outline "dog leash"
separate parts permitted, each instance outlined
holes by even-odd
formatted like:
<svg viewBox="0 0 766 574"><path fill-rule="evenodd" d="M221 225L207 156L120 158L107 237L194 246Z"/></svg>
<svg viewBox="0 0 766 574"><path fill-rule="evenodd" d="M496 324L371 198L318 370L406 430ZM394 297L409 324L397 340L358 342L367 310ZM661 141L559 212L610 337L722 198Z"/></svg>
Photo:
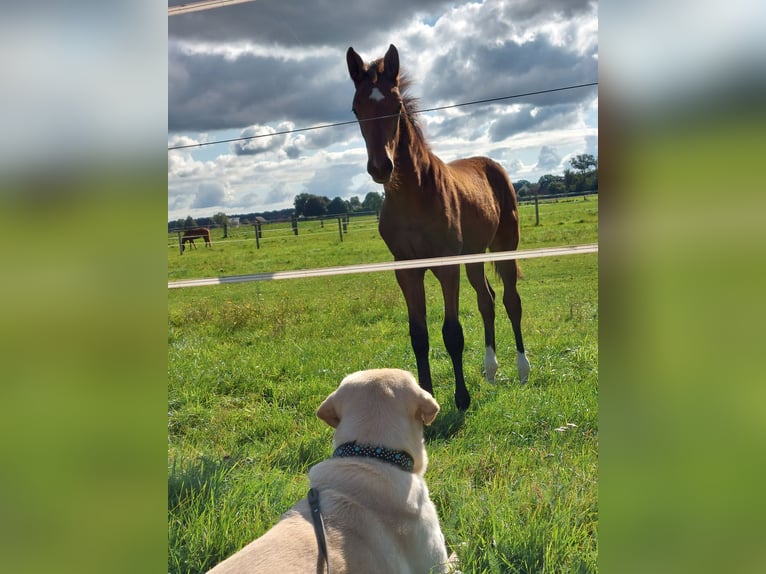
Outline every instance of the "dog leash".
<svg viewBox="0 0 766 574"><path fill-rule="evenodd" d="M326 541L325 531L319 503L319 492L313 488L308 491L308 500L310 507L312 520L319 549L319 553L326 565L327 574L330 574L330 567Z"/></svg>

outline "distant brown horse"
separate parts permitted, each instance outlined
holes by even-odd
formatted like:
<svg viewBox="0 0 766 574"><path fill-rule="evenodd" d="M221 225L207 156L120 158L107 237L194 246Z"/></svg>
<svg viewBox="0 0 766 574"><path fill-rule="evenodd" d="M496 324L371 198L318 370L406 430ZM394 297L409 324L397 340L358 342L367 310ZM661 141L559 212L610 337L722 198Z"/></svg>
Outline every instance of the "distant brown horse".
<svg viewBox="0 0 766 574"><path fill-rule="evenodd" d="M196 250L196 245L194 243L194 239L203 238L207 247L211 247L210 231L208 228L202 227L194 227L196 228L189 229L184 232L181 242L181 252L183 253L185 249L185 245L187 242Z"/></svg>
<svg viewBox="0 0 766 574"><path fill-rule="evenodd" d="M348 71L356 89L352 105L368 152L367 170L374 181L384 185L385 197L380 214L379 231L396 261L493 251L515 250L519 243L520 229L516 194L507 174L499 164L486 157L459 159L446 164L431 152L424 138L416 115L415 100L406 93L410 82L400 74L398 51L391 44L384 57L366 65L352 47L347 50ZM462 361L464 338L458 316L460 271L458 265L434 267L430 269L441 284L445 308L442 336L455 372L455 403L460 410L468 409L470 396L465 384ZM426 268L396 270L396 277L407 304L411 343L416 359L420 385L432 394L424 282ZM465 265L468 279L477 293L478 305L484 324L485 351L484 372L487 379L493 382L498 366L495 350L494 304L495 294L486 277L483 262ZM496 262L496 269L504 284L503 302L512 324L517 352L517 366L521 384L527 382L530 366L525 354L521 330L522 304L516 285L519 270L515 260Z"/></svg>

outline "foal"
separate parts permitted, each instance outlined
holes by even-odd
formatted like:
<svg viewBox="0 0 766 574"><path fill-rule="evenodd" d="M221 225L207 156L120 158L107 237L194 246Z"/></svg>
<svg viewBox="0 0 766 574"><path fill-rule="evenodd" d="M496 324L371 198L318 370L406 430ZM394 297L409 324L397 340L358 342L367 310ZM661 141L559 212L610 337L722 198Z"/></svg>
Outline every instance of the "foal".
<svg viewBox="0 0 766 574"><path fill-rule="evenodd" d="M365 141L368 155L367 170L374 181L384 185L385 199L380 212L379 231L396 261L494 251L516 250L519 242L519 220L516 194L504 168L487 157L473 157L445 163L430 151L416 117L415 100L406 93L409 81L400 75L398 50L391 44L384 57L366 65L352 47L347 50L348 71L355 86L353 109ZM460 410L468 409L470 396L465 384L462 361L464 338L458 315L460 274L458 265L434 267L430 269L441 284L444 300L443 340L452 362L455 375L455 403ZM411 343L416 359L420 385L433 395L430 367L424 283L426 268L396 270L396 277L407 304ZM483 320L485 344L484 374L488 381L493 382L498 366L495 350L494 304L495 294L486 277L483 262L465 265L468 278L477 295L478 305ZM522 305L516 286L518 268L516 260L496 262L496 269L504 284L503 302L513 327L517 353L517 366L521 384L526 383L530 368L524 349L521 327Z"/></svg>

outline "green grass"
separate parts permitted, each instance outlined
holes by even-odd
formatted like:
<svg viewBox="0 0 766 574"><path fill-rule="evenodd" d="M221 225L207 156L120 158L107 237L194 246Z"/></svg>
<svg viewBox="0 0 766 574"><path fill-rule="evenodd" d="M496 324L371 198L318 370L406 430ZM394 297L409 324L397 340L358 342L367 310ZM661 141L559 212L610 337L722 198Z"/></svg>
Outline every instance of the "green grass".
<svg viewBox="0 0 766 574"><path fill-rule="evenodd" d="M392 272L168 290L168 474L169 572L202 572L272 527L282 513L308 492L307 469L330 455L332 429L314 417L316 408L346 374L361 369L389 366L417 372L407 333L406 309ZM434 392L443 409L426 434L430 463L426 478L449 546L460 556L463 572L595 572L597 555L598 339L597 258L595 254L526 260L520 290L524 304L525 341L533 368L528 386L518 386L511 326L499 304L496 323L500 369L495 386L482 380L483 334L473 292L463 276L461 316L466 342L464 364L473 404L465 415L454 408L451 364L441 341L442 302L438 283L429 274L426 281ZM214 240L214 247L183 254L169 247L168 280L392 260L374 228L374 217L371 226L352 221L344 241L324 230L264 239L258 251L253 243ZM597 241L598 199L540 205L541 226L534 228L534 207L522 207L522 249ZM500 300L502 287L497 278L489 276Z"/></svg>

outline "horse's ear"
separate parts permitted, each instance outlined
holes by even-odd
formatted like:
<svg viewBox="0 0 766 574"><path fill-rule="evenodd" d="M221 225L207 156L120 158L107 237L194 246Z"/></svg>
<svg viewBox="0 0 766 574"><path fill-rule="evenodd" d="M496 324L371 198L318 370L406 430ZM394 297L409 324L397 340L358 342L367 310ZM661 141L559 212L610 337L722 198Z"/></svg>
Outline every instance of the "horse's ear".
<svg viewBox="0 0 766 574"><path fill-rule="evenodd" d="M351 78L356 85L362 78L365 70L365 66L361 57L356 53L352 47L349 47L346 54L348 70Z"/></svg>
<svg viewBox="0 0 766 574"><path fill-rule="evenodd" d="M335 407L335 392L333 392L321 404L316 412L316 416L335 429L341 421Z"/></svg>
<svg viewBox="0 0 766 574"><path fill-rule="evenodd" d="M396 84L398 84L399 78L399 56L396 47L391 43L384 57L384 73Z"/></svg>

